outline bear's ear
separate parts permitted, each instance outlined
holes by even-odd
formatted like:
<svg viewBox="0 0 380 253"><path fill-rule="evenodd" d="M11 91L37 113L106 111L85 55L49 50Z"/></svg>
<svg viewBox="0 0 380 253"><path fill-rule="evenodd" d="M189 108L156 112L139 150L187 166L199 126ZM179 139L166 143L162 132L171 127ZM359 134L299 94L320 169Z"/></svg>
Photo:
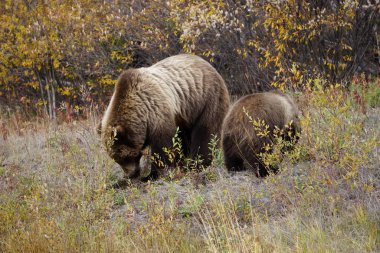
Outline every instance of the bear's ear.
<svg viewBox="0 0 380 253"><path fill-rule="evenodd" d="M124 134L125 130L121 125L117 125L115 128L116 133L122 135Z"/></svg>

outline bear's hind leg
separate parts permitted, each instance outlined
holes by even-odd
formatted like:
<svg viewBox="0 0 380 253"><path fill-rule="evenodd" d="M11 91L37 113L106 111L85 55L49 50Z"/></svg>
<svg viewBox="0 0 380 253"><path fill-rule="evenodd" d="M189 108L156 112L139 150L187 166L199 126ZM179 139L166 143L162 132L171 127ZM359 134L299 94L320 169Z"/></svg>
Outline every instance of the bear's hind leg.
<svg viewBox="0 0 380 253"><path fill-rule="evenodd" d="M207 166L211 164L212 157L211 156L209 148L209 143L211 139L212 136L208 127L197 125L193 130L191 136L191 141L190 154L192 159L196 159L199 155L203 161L202 165Z"/></svg>
<svg viewBox="0 0 380 253"><path fill-rule="evenodd" d="M247 169L244 167L244 163L243 160L239 155L235 154L229 155L230 154L225 154L225 159L224 157L225 163L226 168L230 171L241 171Z"/></svg>
<svg viewBox="0 0 380 253"><path fill-rule="evenodd" d="M213 157L212 157L209 144L214 135L218 138L220 138L220 134L223 118L229 106L216 105L211 103L205 107L202 113L199 117L196 123L193 127L191 135L191 157L196 158L199 154L203 160L203 165L208 166L211 164Z"/></svg>

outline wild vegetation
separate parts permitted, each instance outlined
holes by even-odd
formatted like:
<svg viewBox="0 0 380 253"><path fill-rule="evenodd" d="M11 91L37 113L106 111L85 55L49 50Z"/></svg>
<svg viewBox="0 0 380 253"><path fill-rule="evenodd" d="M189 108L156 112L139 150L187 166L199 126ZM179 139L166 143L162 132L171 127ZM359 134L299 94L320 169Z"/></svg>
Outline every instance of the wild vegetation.
<svg viewBox="0 0 380 253"><path fill-rule="evenodd" d="M193 1L177 0L117 1L3 0L0 6L0 252L380 252L380 89L379 68L378 1L335 0L331 1ZM148 65L179 52L194 53L208 59L223 76L233 96L274 87L287 90L297 101L302 112L300 140L294 148L284 153L280 152L288 144L280 140L270 148L275 152L261 155L265 163L279 168L279 173L258 179L252 171L228 173L223 164L223 157L215 138L209 145L214 158L210 167L199 166L200 160L183 160L180 139L173 137L173 145L165 150L173 165L159 180L144 183L131 183L126 187L113 187L123 176L123 171L106 153L95 130L118 75L123 69Z"/></svg>
<svg viewBox="0 0 380 253"><path fill-rule="evenodd" d="M112 87L123 69L150 65L168 56L184 52L200 55L209 60L225 79L231 93L239 95L249 92L268 89L274 86L282 88L304 88L308 78L322 78L334 83L348 83L354 74L379 75L379 9L377 0L365 1L354 0L312 1L302 0L280 1L223 0L211 1L162 0L126 1L113 0L101 1L79 0L5 0L0 2L0 97L0 102L14 112L17 107L20 112L48 116L52 118L62 115L67 119L88 113L89 108L103 107L109 101L104 98L112 92Z"/></svg>
<svg viewBox="0 0 380 253"><path fill-rule="evenodd" d="M0 146L0 247L3 252L235 252L376 252L380 250L380 177L379 164L380 132L378 126L380 115L380 87L378 82L368 84L368 89L362 89L363 83L354 86L364 99L357 101L356 92L348 93L342 86L336 85L324 89L325 84L319 80L314 80L314 86L297 96L303 112L301 140L294 150L284 154L277 152L265 158L268 163L276 163L281 171L264 179L256 177L252 171L228 173L222 165L220 152L215 145L209 145L216 157L212 165L199 171L191 170L191 164L179 166L157 181L132 184L125 188L110 187L123 176L123 172L108 156L102 147L95 131L98 115L94 115L85 121L58 125L51 122L18 122L16 118L7 119L15 126L4 134ZM176 155L178 144L167 153ZM376 101L376 108L372 108L372 101Z"/></svg>

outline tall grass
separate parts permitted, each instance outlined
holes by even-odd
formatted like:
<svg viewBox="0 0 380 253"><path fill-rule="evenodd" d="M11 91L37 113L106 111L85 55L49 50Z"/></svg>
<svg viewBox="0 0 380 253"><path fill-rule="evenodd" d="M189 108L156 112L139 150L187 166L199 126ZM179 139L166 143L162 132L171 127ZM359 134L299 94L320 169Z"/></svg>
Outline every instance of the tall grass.
<svg viewBox="0 0 380 253"><path fill-rule="evenodd" d="M364 115L353 96L336 85L326 89L316 87L300 95L299 100L303 113L301 138L295 149L287 153L280 164L280 172L263 179L256 178L252 170L230 174L220 165L220 156L214 165L200 172L190 171L179 177L163 178L153 182L133 184L125 188L115 189L109 186L124 175L121 170L105 153L95 132L97 118L62 125L46 122L30 123L16 130L9 119L1 119L6 125L8 133L6 140L0 136L0 252L376 252L380 251L380 188L379 130L380 108L368 108ZM217 153L215 145L211 145L213 152Z"/></svg>

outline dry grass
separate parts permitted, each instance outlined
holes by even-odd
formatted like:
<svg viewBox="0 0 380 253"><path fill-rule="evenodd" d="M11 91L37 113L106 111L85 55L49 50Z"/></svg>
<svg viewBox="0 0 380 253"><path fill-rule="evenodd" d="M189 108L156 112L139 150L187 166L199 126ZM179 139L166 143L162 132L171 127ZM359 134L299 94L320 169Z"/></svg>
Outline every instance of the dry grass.
<svg viewBox="0 0 380 253"><path fill-rule="evenodd" d="M366 115L362 114L350 97L338 88L332 88L323 92L319 89L300 95L301 104L304 114L302 135L298 147L281 162L281 173L260 180L249 171L230 174L222 167L210 167L201 172L190 172L175 179L162 178L154 182L137 184L121 189L108 188L122 176L122 172L103 150L95 132L96 119L68 124L32 123L21 132L8 128L9 135L6 141L0 138L0 251L7 252L271 252L380 252L380 211L379 130L380 108L368 109Z"/></svg>

